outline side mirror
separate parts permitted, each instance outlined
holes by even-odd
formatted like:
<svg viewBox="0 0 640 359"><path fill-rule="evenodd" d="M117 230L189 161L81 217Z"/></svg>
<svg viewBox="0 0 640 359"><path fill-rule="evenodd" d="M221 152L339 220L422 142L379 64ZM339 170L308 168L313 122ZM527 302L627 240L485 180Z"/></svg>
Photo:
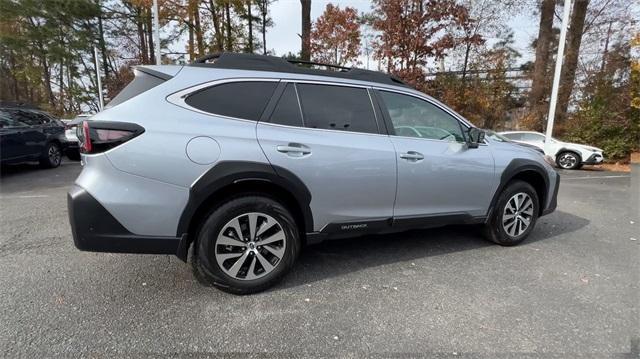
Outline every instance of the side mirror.
<svg viewBox="0 0 640 359"><path fill-rule="evenodd" d="M473 127L468 130L468 138L467 143L469 148L476 148L480 145L479 144L484 142L485 136L485 132L480 129Z"/></svg>

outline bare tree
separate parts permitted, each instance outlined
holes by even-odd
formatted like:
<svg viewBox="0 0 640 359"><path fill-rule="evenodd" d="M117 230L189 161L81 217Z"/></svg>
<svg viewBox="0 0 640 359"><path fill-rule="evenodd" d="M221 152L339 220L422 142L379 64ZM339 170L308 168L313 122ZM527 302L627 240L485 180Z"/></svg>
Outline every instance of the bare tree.
<svg viewBox="0 0 640 359"><path fill-rule="evenodd" d="M529 102L531 109L531 114L534 118L533 124L536 130L542 130L545 97L546 77L550 55L550 48L553 36L553 24L555 5L555 0L542 0L540 8L540 21L538 37L536 41L536 45L534 69L532 75L532 87L529 96Z"/></svg>

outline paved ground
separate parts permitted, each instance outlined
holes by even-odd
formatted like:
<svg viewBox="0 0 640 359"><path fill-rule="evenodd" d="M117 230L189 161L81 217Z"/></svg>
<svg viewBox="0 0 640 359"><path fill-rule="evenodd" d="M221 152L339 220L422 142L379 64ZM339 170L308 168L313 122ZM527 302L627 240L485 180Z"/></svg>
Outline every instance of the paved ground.
<svg viewBox="0 0 640 359"><path fill-rule="evenodd" d="M258 295L237 297L200 284L194 279L189 266L170 256L111 255L79 252L73 246L66 214L66 190L81 169L77 163L65 163L60 169L42 170L27 165L3 170L0 187L0 356L145 356L222 353L235 357L254 356L381 356L458 355L519 357L523 355L569 357L577 355L638 357L640 338L640 219L631 213L632 201L639 201L637 188L633 195L629 174L605 172L562 172L558 211L541 219L531 238L521 246L508 249L489 244L468 227L447 228L323 243L305 251L293 273L278 287Z"/></svg>

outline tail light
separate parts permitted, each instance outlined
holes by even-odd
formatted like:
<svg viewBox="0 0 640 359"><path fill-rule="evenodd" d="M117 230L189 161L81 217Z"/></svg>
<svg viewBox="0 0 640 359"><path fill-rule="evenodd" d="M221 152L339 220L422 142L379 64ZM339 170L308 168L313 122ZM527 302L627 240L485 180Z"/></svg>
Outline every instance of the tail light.
<svg viewBox="0 0 640 359"><path fill-rule="evenodd" d="M89 154L101 153L110 149L118 146L136 137L144 132L144 128L136 124L123 122L91 121L83 121L82 126L78 128L77 132L80 145L80 149L82 153Z"/></svg>

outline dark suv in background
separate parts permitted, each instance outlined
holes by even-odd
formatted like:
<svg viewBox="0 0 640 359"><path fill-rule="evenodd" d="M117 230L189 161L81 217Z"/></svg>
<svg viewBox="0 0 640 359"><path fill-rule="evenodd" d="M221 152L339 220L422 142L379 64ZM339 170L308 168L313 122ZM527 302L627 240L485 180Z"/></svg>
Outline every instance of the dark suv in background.
<svg viewBox="0 0 640 359"><path fill-rule="evenodd" d="M51 115L36 108L22 104L0 103L0 161L1 165L34 161L38 161L42 167L49 168L58 167L61 162L62 154L66 145L66 141L64 137L64 124L59 120Z"/></svg>

